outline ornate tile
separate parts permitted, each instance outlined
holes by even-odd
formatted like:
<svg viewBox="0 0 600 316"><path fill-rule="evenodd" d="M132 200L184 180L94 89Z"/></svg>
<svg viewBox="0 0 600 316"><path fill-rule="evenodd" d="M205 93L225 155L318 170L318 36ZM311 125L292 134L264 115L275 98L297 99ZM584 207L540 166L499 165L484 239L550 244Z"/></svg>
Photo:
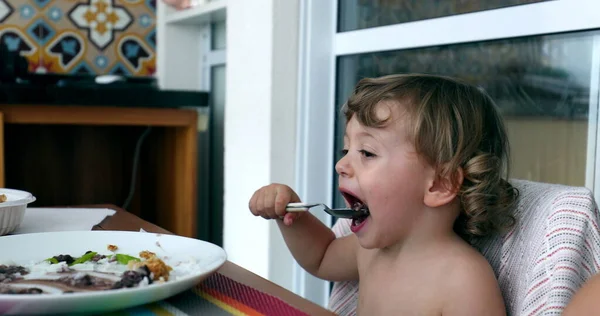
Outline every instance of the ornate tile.
<svg viewBox="0 0 600 316"><path fill-rule="evenodd" d="M132 76L150 76L155 73L156 21L156 0L0 0L0 45L6 45L11 51L18 51L28 59L30 70L42 73L80 73L103 74L111 73Z"/></svg>
<svg viewBox="0 0 600 316"><path fill-rule="evenodd" d="M83 3L76 6L68 13L69 17L73 23L79 28L87 31L89 41L96 46L99 50L103 50L114 41L115 32L126 30L131 24L133 20L126 8L113 4L114 0L90 0L87 4Z"/></svg>
<svg viewBox="0 0 600 316"><path fill-rule="evenodd" d="M26 33L37 43L42 45L42 46L46 44L53 38L56 33L53 27L47 23L46 23L44 19L40 18L40 19L36 20L31 24L27 28Z"/></svg>
<svg viewBox="0 0 600 316"><path fill-rule="evenodd" d="M4 22L14 11L14 10L10 4L4 0L0 0L0 23Z"/></svg>

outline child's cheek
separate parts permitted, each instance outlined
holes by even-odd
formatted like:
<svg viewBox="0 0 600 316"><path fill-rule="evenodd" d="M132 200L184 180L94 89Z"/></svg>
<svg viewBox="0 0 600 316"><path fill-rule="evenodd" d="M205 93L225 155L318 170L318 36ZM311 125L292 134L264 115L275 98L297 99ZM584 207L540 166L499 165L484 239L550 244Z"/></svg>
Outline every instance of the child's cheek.
<svg viewBox="0 0 600 316"><path fill-rule="evenodd" d="M378 205L386 205L389 199L389 196L385 190L384 191L385 186L380 183L382 182L378 182L372 186L371 187L369 191L369 204L371 204L375 203Z"/></svg>

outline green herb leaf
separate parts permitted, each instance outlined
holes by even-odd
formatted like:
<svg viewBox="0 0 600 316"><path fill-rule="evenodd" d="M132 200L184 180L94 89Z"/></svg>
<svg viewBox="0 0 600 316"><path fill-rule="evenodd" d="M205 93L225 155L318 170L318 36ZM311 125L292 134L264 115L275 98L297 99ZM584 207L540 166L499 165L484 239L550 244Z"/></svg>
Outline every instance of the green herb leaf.
<svg viewBox="0 0 600 316"><path fill-rule="evenodd" d="M73 266L72 265L84 263L92 259L97 253L98 252L90 252L80 257L70 264L69 266Z"/></svg>
<svg viewBox="0 0 600 316"><path fill-rule="evenodd" d="M59 263L57 259L53 257L49 258L44 260L52 264L57 264Z"/></svg>
<svg viewBox="0 0 600 316"><path fill-rule="evenodd" d="M140 259L135 257L124 254L116 254L116 259L118 263L122 264L127 265L129 261L137 261L137 262L141 261Z"/></svg>

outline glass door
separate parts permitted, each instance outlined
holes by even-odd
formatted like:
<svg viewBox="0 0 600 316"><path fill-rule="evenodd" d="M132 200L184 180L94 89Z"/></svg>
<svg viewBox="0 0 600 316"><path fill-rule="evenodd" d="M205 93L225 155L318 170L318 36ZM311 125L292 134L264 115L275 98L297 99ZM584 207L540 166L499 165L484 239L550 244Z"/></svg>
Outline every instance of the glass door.
<svg viewBox="0 0 600 316"><path fill-rule="evenodd" d="M337 57L336 98L336 111L340 113L340 107L351 92L355 83L362 78L379 76L396 73L426 73L447 75L464 79L484 88L497 103L506 122L511 146L511 177L536 181L579 186L586 186L586 172L590 107L596 107L597 99L594 92L598 88L596 80L598 69L595 63L595 45L600 39L600 31L583 31L564 34L541 35L439 46L341 56ZM343 148L344 119L340 114L336 119L335 146L337 150ZM335 206L344 205L340 195L335 195ZM334 160L341 158L338 153Z"/></svg>

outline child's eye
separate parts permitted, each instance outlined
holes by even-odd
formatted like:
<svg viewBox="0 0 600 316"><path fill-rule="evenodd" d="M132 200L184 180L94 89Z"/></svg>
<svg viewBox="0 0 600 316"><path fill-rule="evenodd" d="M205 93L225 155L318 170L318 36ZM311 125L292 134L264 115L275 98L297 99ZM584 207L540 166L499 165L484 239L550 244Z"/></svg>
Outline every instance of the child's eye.
<svg viewBox="0 0 600 316"><path fill-rule="evenodd" d="M368 151L364 150L359 150L359 151L364 157L369 158L375 157L376 155Z"/></svg>
<svg viewBox="0 0 600 316"><path fill-rule="evenodd" d="M347 155L348 151L347 149L344 149L340 151L341 156L343 156Z"/></svg>

